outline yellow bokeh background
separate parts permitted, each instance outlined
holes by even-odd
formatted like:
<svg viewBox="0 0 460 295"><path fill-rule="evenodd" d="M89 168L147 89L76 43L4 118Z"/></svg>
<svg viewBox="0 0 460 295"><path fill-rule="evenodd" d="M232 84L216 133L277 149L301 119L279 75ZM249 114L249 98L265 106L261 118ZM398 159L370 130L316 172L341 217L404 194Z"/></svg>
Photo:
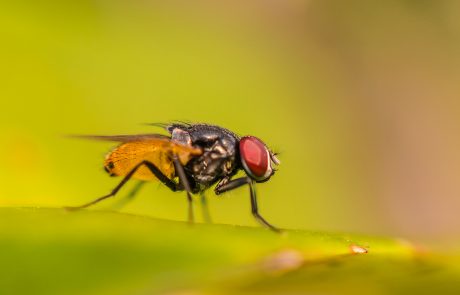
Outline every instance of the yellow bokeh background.
<svg viewBox="0 0 460 295"><path fill-rule="evenodd" d="M0 4L0 104L1 108L0 125L0 205L55 207L78 204L106 194L120 180L108 177L102 168L103 157L114 145L68 138L68 134L136 134L162 131L142 123L184 120L217 124L241 134L258 136L280 154L281 166L271 181L258 186L260 209L266 218L280 227L390 234L422 238L435 237L455 238L460 232L460 206L459 67L460 5L455 1L217 1L12 1ZM183 194L171 192L154 182L143 189L139 197L122 210L126 212L177 220L186 220L186 200ZM216 223L253 225L246 188L221 197L208 193L213 218ZM111 209L116 199L100 205L99 209Z"/></svg>

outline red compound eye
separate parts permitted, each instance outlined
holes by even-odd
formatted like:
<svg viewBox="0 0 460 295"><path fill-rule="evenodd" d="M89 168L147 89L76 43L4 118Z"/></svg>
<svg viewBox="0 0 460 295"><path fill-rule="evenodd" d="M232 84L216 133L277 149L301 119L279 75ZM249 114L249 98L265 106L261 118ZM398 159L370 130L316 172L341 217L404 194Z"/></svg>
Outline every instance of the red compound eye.
<svg viewBox="0 0 460 295"><path fill-rule="evenodd" d="M239 144L239 148L242 164L244 169L249 176L254 179L259 181L267 179L271 175L272 169L270 163L270 154L267 148L263 142L257 138L252 136L246 136L241 138Z"/></svg>

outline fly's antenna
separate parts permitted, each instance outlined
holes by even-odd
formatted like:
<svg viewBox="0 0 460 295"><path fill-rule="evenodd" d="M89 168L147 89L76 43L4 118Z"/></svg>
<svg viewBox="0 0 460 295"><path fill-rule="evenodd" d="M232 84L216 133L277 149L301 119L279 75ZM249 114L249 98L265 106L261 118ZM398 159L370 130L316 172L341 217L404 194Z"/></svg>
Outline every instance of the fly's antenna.
<svg viewBox="0 0 460 295"><path fill-rule="evenodd" d="M278 151L273 150L269 150L270 156L271 159L274 164L279 165L280 165L281 161L279 160L277 156L280 154Z"/></svg>

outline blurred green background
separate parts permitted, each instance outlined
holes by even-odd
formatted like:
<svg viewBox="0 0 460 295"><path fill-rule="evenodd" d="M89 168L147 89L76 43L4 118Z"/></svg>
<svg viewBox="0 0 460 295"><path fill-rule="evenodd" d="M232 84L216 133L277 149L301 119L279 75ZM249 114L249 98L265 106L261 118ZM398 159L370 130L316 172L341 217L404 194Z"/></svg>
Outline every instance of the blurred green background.
<svg viewBox="0 0 460 295"><path fill-rule="evenodd" d="M1 101L0 132L0 206L26 206L57 207L82 203L108 193L120 180L108 177L102 168L103 157L114 145L66 138L67 134L132 134L158 132L155 128L141 123L186 120L221 125L243 135L256 135L280 153L281 165L278 173L267 183L258 186L261 213L279 227L386 234L422 239L456 240L460 231L460 153L460 91L460 2L453 0L431 1L396 0L384 1L148 1L144 0L28 1L1 1L0 8L0 95ZM186 220L186 203L184 194L173 194L156 182L143 189L138 198L122 210L127 212L175 220ZM255 225L250 213L247 189L216 198L210 190L210 208L215 223ZM117 201L112 199L98 207L110 209Z"/></svg>

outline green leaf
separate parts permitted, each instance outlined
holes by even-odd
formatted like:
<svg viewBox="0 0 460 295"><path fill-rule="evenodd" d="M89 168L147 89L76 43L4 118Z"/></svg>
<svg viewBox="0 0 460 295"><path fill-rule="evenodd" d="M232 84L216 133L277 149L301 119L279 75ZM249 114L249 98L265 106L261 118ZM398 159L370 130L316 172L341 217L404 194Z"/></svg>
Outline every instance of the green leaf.
<svg viewBox="0 0 460 295"><path fill-rule="evenodd" d="M2 208L0 212L0 288L2 294L232 294L356 294L406 294L416 292L420 294L460 294L460 272L458 256L443 256L418 250L407 241L363 236L302 231L285 231L281 236L265 229L224 225L194 224L162 220L104 211L88 211L70 212L60 209Z"/></svg>

